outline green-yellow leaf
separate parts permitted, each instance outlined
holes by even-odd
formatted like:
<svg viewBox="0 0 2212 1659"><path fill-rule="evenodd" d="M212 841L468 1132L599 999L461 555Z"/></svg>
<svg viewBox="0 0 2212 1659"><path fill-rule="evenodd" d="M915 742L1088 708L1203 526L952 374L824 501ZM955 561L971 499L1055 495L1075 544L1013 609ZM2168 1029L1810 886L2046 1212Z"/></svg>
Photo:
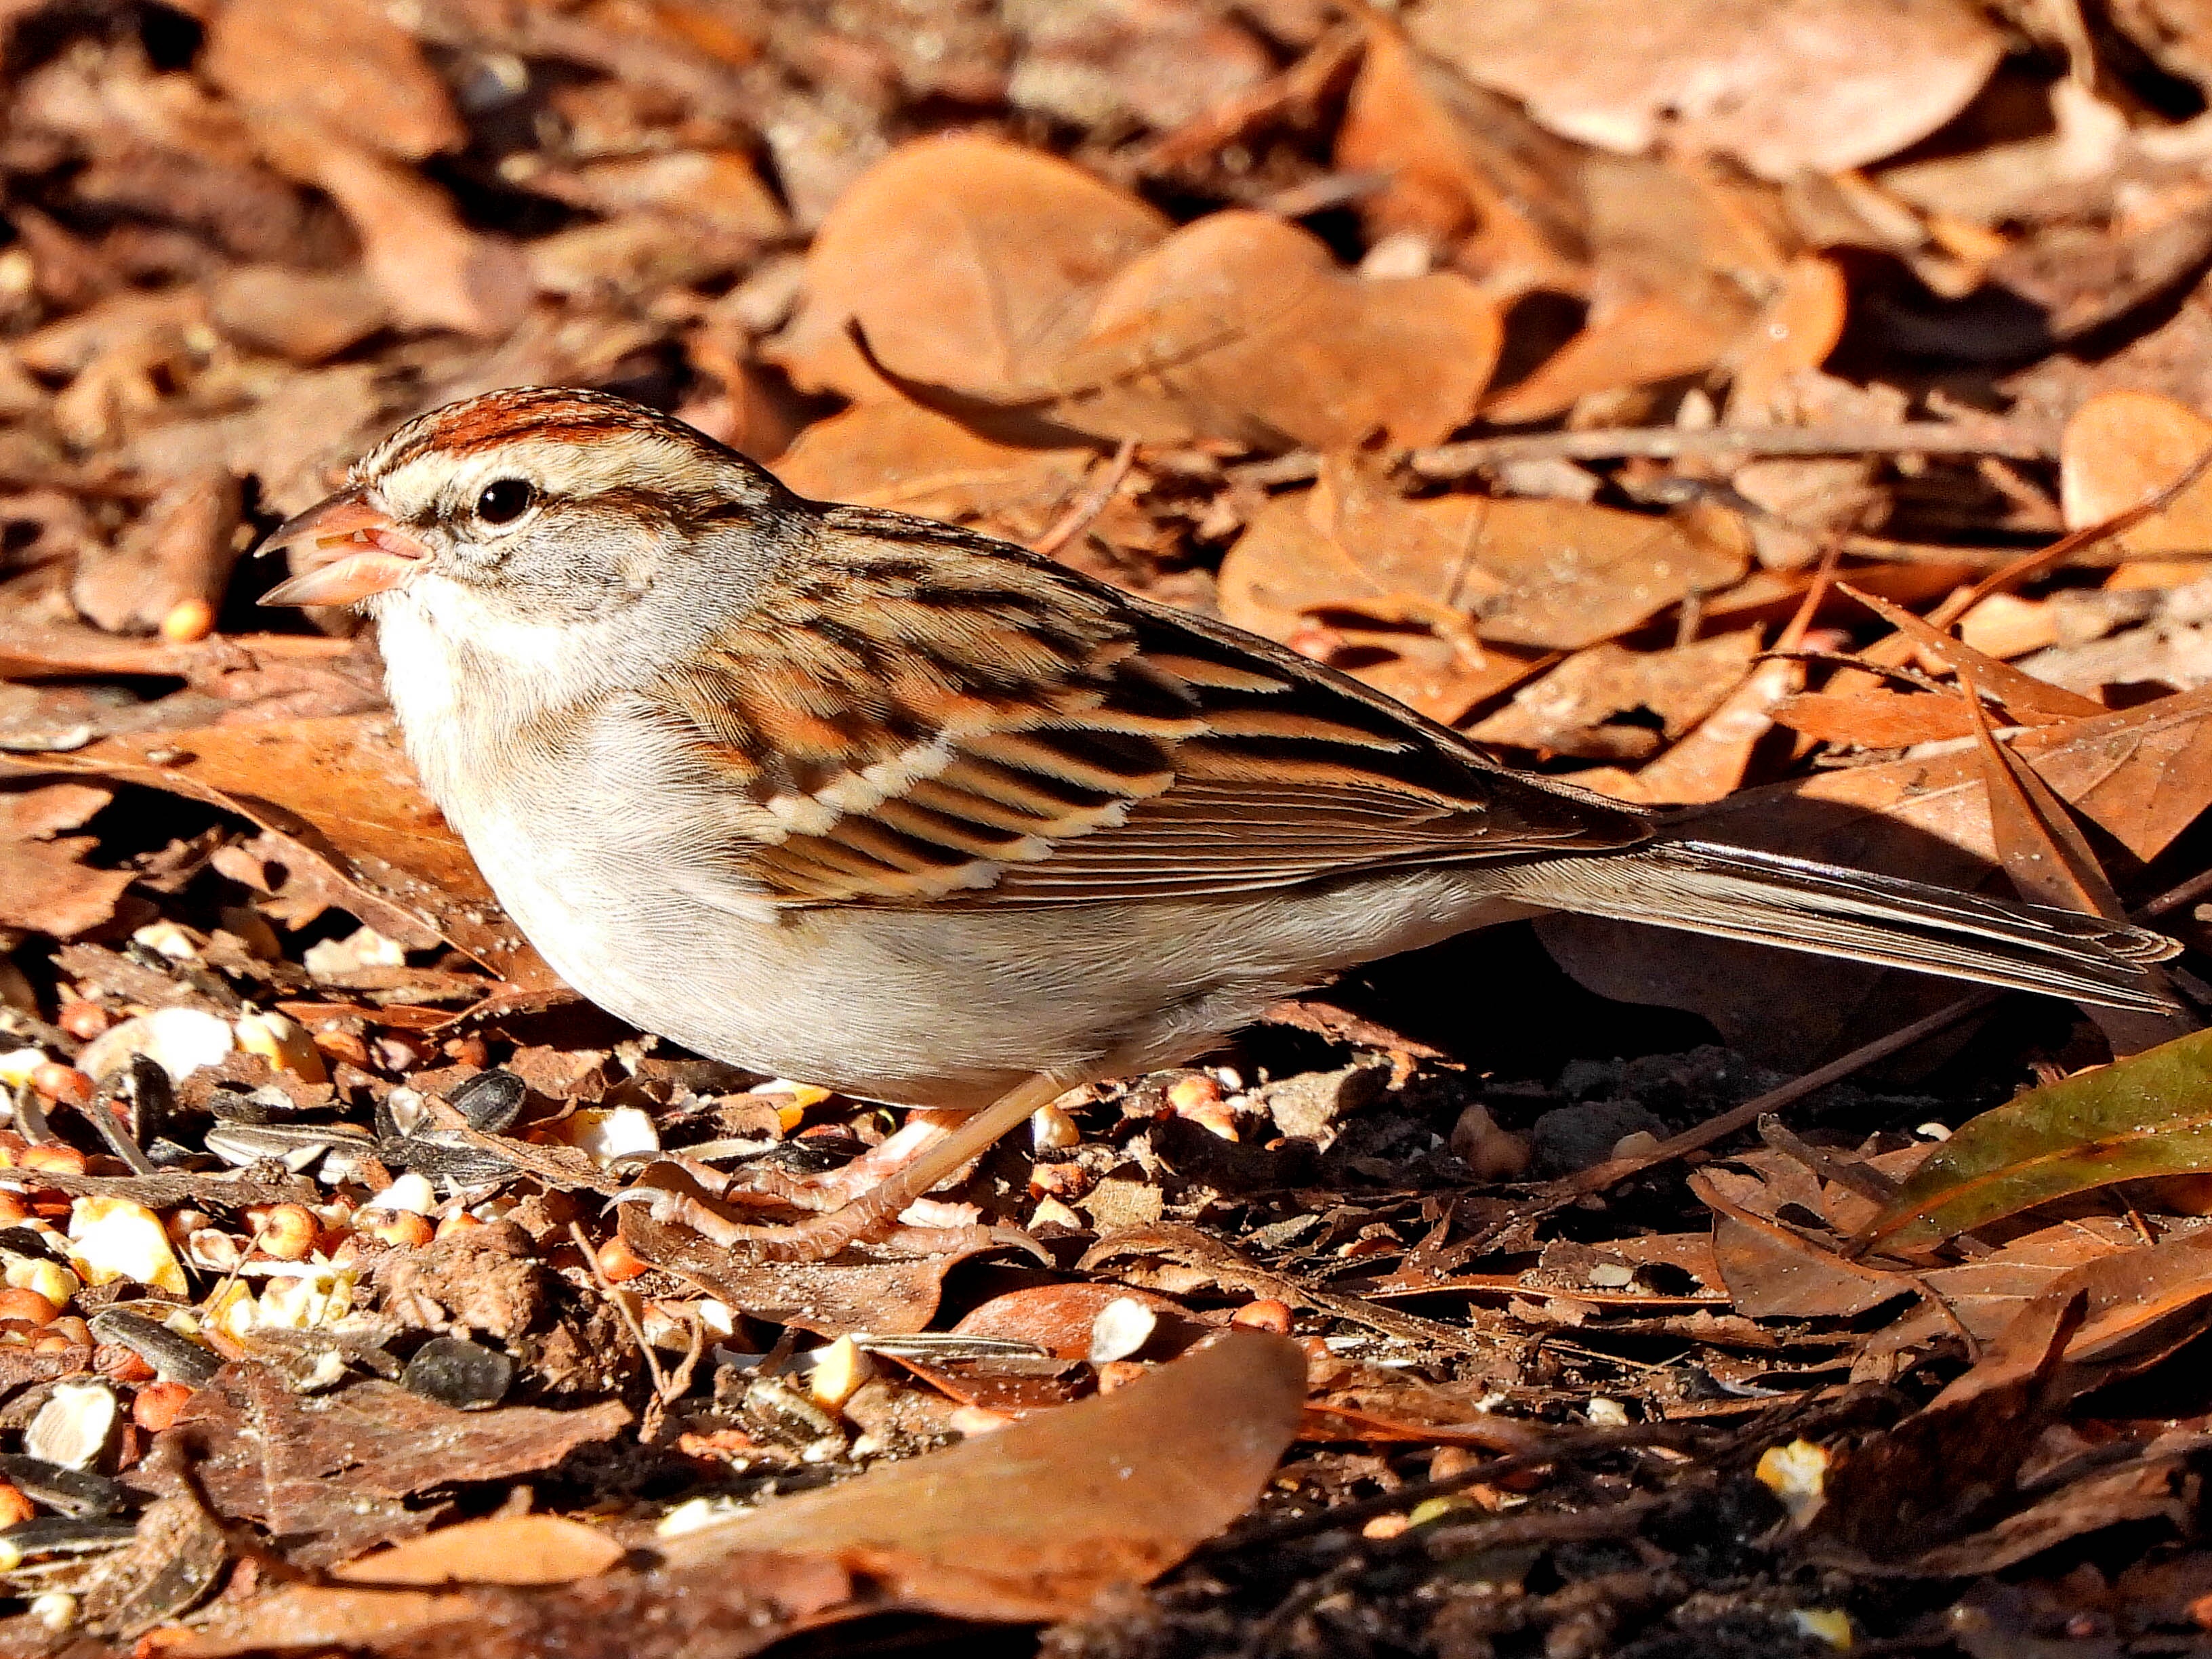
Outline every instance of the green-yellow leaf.
<svg viewBox="0 0 2212 1659"><path fill-rule="evenodd" d="M2122 1181L2212 1170L2212 1030L2162 1044L2124 1060L2035 1090L1969 1121L1923 1163L1858 1242L1909 1250L1922 1248L2043 1202Z"/></svg>

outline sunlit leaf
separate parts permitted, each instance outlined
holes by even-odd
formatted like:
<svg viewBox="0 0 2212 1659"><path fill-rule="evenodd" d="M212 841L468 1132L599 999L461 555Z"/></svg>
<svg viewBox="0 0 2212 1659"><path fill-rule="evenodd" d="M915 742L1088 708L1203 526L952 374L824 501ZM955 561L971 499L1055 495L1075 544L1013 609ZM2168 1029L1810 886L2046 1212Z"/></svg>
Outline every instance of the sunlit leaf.
<svg viewBox="0 0 2212 1659"><path fill-rule="evenodd" d="M1907 1249L1922 1248L2045 1201L2122 1181L2212 1170L2212 1032L2200 1032L2160 1046L2128 1060L2041 1088L1971 1121L1934 1152L1905 1182L1895 1200L1862 1236L1862 1243Z"/></svg>

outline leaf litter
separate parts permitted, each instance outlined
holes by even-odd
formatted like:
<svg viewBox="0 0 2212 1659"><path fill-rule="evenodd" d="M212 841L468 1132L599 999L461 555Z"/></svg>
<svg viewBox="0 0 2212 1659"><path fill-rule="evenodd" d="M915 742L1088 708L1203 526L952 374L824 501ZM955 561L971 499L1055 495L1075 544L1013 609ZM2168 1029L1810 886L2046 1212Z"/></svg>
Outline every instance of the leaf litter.
<svg viewBox="0 0 2212 1659"><path fill-rule="evenodd" d="M2186 1029L1568 917L1370 968L1182 1070L1086 1091L939 1195L969 1248L794 1266L739 1261L605 1198L642 1179L842 1163L896 1130L896 1112L692 1057L580 1005L527 950L410 775L382 704L374 642L258 612L256 537L410 413L500 384L607 386L677 411L804 490L975 526L1161 600L1218 614L1368 682L1514 760L1660 810L1692 833L2142 919L2201 947L2212 771L2206 182L2194 110L2212 80L2207 35L2174 7L1976 8L1949 0L1422 4L1342 18L1308 5L869 5L27 4L8 13L0 378L0 1651L288 1650L746 1652L798 1632L856 1651L872 1615L1039 1626L1050 1652L1770 1652L1815 1642L1990 1653L2057 1639L2164 1651L2212 1629L2212 1573L2193 1534L2205 1449L2199 961L2172 965Z"/></svg>

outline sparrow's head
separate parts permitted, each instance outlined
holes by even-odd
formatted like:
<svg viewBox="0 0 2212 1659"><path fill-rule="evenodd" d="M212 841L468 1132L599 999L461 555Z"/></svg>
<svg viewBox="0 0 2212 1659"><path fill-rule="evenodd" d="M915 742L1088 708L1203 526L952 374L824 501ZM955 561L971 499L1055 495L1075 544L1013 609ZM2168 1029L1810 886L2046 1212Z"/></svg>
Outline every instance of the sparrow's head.
<svg viewBox="0 0 2212 1659"><path fill-rule="evenodd" d="M799 503L763 469L673 418L611 395L554 387L497 391L445 406L407 423L355 465L346 487L279 527L264 546L291 550L294 575L263 597L266 605L343 605L366 602L374 612L412 599L432 613L553 629L604 620L680 591L696 605L702 586L737 601L748 575L770 562Z"/></svg>

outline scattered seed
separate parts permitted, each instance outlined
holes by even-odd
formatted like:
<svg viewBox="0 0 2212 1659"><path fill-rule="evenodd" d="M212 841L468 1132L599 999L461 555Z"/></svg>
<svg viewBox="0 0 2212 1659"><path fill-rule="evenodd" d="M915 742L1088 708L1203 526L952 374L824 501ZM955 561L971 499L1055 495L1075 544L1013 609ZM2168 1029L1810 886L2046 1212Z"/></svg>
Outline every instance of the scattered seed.
<svg viewBox="0 0 2212 1659"><path fill-rule="evenodd" d="M25 1428L23 1443L29 1455L68 1469L83 1471L97 1462L112 1436L120 1415L117 1395L105 1382L55 1382L49 1396Z"/></svg>
<svg viewBox="0 0 2212 1659"><path fill-rule="evenodd" d="M1139 1351L1152 1336L1158 1317L1152 1309L1133 1297L1121 1297L1106 1304L1094 1317L1086 1358L1094 1367L1125 1359Z"/></svg>

